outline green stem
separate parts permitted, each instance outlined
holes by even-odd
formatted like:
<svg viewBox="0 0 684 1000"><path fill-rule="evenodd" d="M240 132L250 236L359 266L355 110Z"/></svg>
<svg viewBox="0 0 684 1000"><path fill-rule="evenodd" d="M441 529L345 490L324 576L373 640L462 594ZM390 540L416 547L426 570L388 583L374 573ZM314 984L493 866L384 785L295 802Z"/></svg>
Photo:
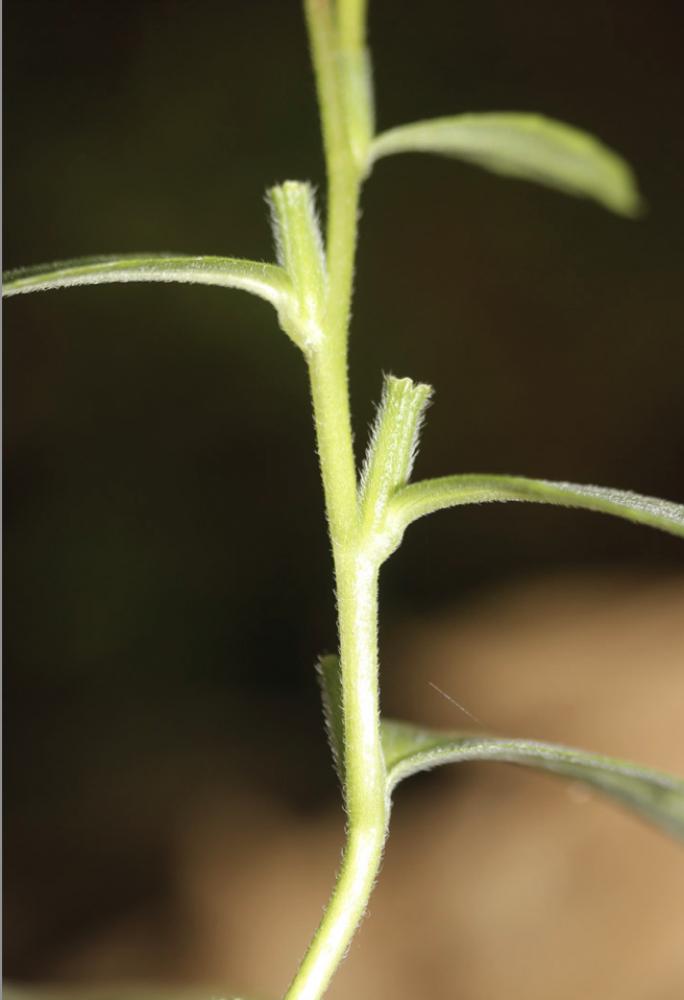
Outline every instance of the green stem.
<svg viewBox="0 0 684 1000"><path fill-rule="evenodd" d="M339 6L338 17L338 22L340 42L343 48L349 50L362 50L365 46L365 40L367 16L367 0L346 0Z"/></svg>
<svg viewBox="0 0 684 1000"><path fill-rule="evenodd" d="M320 1000L348 947L365 910L380 866L388 822L386 770L381 743L378 686L377 628L377 586L380 561L374 552L372 535L361 528L348 391L347 345L356 240L361 171L350 142L337 28L329 0L304 0L321 112L328 181L327 263L328 286L322 343L308 358L317 443L333 553L337 600L345 748L345 805L348 819L347 839L337 880L323 917L284 1000ZM354 1L351 32L360 43L363 35L355 27L365 5Z"/></svg>
<svg viewBox="0 0 684 1000"><path fill-rule="evenodd" d="M309 360L309 374L317 445L336 574L338 558L353 543L357 519L357 489L352 444L347 376L346 352L328 350L326 345Z"/></svg>
<svg viewBox="0 0 684 1000"><path fill-rule="evenodd" d="M356 478L349 398L347 363L347 343L355 251L360 178L350 154L345 122L344 106L338 71L338 50L330 0L305 0L305 12L317 86L328 178L327 246L328 288L324 345L310 361L310 374L317 439L326 504L333 547L347 540L356 514Z"/></svg>
<svg viewBox="0 0 684 1000"><path fill-rule="evenodd" d="M286 996L286 1000L320 1000L344 956L366 909L380 865L387 832L389 814L384 761L380 742L378 700L378 679L376 642L378 565L362 553L361 548L338 561L336 573L340 630L345 741L345 796L348 819L347 838L336 883L322 919Z"/></svg>

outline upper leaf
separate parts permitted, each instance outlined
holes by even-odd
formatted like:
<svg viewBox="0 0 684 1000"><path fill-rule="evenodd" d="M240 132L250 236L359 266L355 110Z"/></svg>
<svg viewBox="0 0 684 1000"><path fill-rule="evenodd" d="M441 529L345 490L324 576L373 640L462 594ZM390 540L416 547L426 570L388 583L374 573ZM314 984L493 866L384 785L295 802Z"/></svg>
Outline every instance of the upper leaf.
<svg viewBox="0 0 684 1000"><path fill-rule="evenodd" d="M545 742L502 738L463 732L443 732L385 719L382 724L389 794L405 777L441 764L481 760L508 762L550 772L580 781L615 798L676 837L684 840L684 781L676 777L620 760Z"/></svg>
<svg viewBox="0 0 684 1000"><path fill-rule="evenodd" d="M212 256L140 255L127 255L90 257L22 268L5 272L3 276L3 296L9 296L23 293L78 286L122 282L170 282L193 283L242 289L265 299L279 309L283 307L290 293L290 282L282 268L273 265L238 259Z"/></svg>
<svg viewBox="0 0 684 1000"><path fill-rule="evenodd" d="M244 290L270 302L277 310L281 328L304 351L307 347L306 336L307 332L301 320L299 302L287 273L282 267L248 260L214 256L144 255L131 254L119 256L99 256L28 267L5 272L3 276L3 296L9 296L31 292L85 285L95 285L119 282L176 282L209 285Z"/></svg>
<svg viewBox="0 0 684 1000"><path fill-rule="evenodd" d="M455 475L409 484L396 494L391 503L391 514L403 528L425 514L453 506L498 501L516 501L533 502L592 510L607 513L654 527L684 538L684 505L624 491L593 486L506 476L486 475Z"/></svg>
<svg viewBox="0 0 684 1000"><path fill-rule="evenodd" d="M499 174L533 181L575 195L591 198L620 215L636 216L640 208L640 198L632 171L624 160L595 137L574 127L536 114L512 112L497 112L454 116L416 122L391 129L378 135L371 145L371 163L384 156L404 152L430 152L466 160Z"/></svg>

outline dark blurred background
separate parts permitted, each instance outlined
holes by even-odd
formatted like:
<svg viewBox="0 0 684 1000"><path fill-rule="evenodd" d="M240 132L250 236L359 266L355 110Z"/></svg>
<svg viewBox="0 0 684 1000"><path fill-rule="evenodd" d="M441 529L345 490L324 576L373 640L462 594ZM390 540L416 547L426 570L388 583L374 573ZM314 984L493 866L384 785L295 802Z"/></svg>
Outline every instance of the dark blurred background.
<svg viewBox="0 0 684 1000"><path fill-rule="evenodd" d="M149 899L163 911L167 866L164 836L203 794L235 779L309 815L337 795L320 727L312 663L334 644L333 599L304 367L266 305L243 294L191 287L109 286L15 299L5 306L6 973L17 978L58 978L59 955L81 931ZM402 157L380 163L364 196L351 355L356 437L360 453L385 371L431 382L436 389L416 474L493 471L598 483L684 500L683 297L684 162L682 42L684 8L674 0L555 0L401 3L371 2L378 127L465 110L537 110L592 130L633 162L650 210L639 222L625 222L589 204L436 158ZM285 178L311 178L324 191L313 88L297 0L119 0L5 0L5 267L78 256L144 250L272 258L263 191ZM668 537L588 514L512 505L459 511L419 523L384 572L383 637L411 616L456 607L498 587L547 573L611 567L654 576L681 571L681 549Z"/></svg>

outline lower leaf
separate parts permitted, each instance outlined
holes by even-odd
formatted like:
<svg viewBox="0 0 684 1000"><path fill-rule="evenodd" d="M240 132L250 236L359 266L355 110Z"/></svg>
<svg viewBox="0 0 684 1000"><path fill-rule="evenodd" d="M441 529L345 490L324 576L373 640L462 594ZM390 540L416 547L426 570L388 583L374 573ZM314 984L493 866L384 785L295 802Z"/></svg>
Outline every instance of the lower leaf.
<svg viewBox="0 0 684 1000"><path fill-rule="evenodd" d="M344 721L342 703L342 688L339 658L334 654L328 654L320 657L316 666L320 684L326 730L336 772L343 787L344 785L345 752L344 747Z"/></svg>
<svg viewBox="0 0 684 1000"><path fill-rule="evenodd" d="M520 765L560 775L581 782L612 797L677 838L684 840L684 780L670 775L602 755L539 741L503 738L464 732L444 732L392 720L382 722L383 741L387 770L388 795L399 782L413 774L442 764L472 761L497 761Z"/></svg>

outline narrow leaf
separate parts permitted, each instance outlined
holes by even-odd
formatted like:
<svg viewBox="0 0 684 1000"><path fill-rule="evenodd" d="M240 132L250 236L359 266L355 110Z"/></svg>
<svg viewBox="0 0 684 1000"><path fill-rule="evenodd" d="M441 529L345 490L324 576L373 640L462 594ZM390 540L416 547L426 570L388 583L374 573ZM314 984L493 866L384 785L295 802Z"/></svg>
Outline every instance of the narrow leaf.
<svg viewBox="0 0 684 1000"><path fill-rule="evenodd" d="M288 334L307 352L316 347L322 340L327 287L326 259L322 236L317 216L313 188L308 182L288 181L267 191L267 198L271 207L272 227L275 239L278 262L289 277L292 287L289 315L281 314L281 321L289 320Z"/></svg>
<svg viewBox="0 0 684 1000"><path fill-rule="evenodd" d="M401 539L401 532L396 540L384 531L385 514L392 494L408 482L418 447L418 441L424 414L433 389L427 384L415 383L410 379L385 376L382 398L373 427L360 482L359 497L362 524L369 533L373 532L381 546L389 555Z"/></svg>
<svg viewBox="0 0 684 1000"><path fill-rule="evenodd" d="M386 757L388 789L389 793L406 777L442 764L472 761L500 761L530 767L580 781L614 798L676 837L684 840L684 783L682 779L634 764L601 755L538 741L510 739L460 732L441 732L387 719L383 724L383 745Z"/></svg>
<svg viewBox="0 0 684 1000"><path fill-rule="evenodd" d="M640 208L640 199L632 171L623 159L593 136L569 125L532 113L494 112L432 119L399 126L377 136L371 146L371 161L394 153L421 152L435 153L471 162L498 174L529 180L575 195L591 198L620 215L636 216Z"/></svg>
<svg viewBox="0 0 684 1000"><path fill-rule="evenodd" d="M279 310L284 307L291 293L290 281L281 267L239 259L205 256L156 255L123 255L85 258L17 269L5 273L3 277L3 296L9 296L23 293L85 285L92 285L116 282L172 282L191 283L241 289L252 293L270 302Z"/></svg>
<svg viewBox="0 0 684 1000"><path fill-rule="evenodd" d="M516 501L540 503L591 510L610 514L684 537L684 505L634 493L595 486L527 479L520 477L481 475L455 475L410 484L394 496L391 507L392 515L404 527L425 514L453 506L501 501Z"/></svg>
<svg viewBox="0 0 684 1000"><path fill-rule="evenodd" d="M320 684L326 730L334 761L335 769L342 785L344 785L344 724L342 702L342 689L340 668L338 656L330 654L321 657L316 665Z"/></svg>

